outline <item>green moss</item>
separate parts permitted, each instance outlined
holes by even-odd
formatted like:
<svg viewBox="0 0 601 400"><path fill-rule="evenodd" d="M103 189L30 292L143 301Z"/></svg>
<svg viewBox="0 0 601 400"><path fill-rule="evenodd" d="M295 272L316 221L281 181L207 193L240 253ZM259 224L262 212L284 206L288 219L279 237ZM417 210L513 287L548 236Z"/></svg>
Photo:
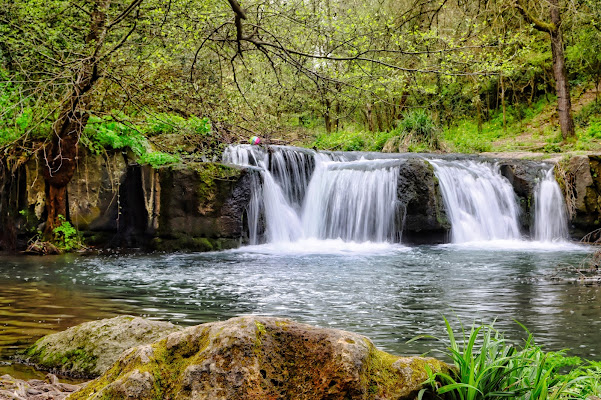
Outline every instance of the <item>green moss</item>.
<svg viewBox="0 0 601 400"><path fill-rule="evenodd" d="M367 389L370 395L369 399L386 398L405 398L409 393L402 393L407 387L416 388L420 387L423 381L427 380L426 366L432 370L439 371L445 368L445 364L437 360L417 357L408 358L404 359L379 350L367 339L365 342L369 348L369 353L364 365L363 373L361 377L362 383ZM402 365L393 365L398 362ZM404 369L404 364L408 367ZM406 375L410 372L409 376Z"/></svg>
<svg viewBox="0 0 601 400"><path fill-rule="evenodd" d="M95 375L94 370L97 364L98 357L85 350L83 346L76 349L65 352L50 352L44 347L40 339L31 347L27 350L25 354L29 362L35 364L40 368L50 370L73 370L82 371L76 375L87 376L91 376Z"/></svg>
<svg viewBox="0 0 601 400"><path fill-rule="evenodd" d="M254 352L258 357L261 352L262 340L265 335L267 335L266 326L261 323L257 321L255 321L256 331L256 336L254 344L254 348L253 350Z"/></svg>
<svg viewBox="0 0 601 400"><path fill-rule="evenodd" d="M186 370L191 364L199 364L204 356L204 350L209 346L209 329L205 328L200 333L200 337L191 339L187 337L180 338L179 342L167 349L168 337L151 345L152 357L146 364L140 360L139 351L134 351L122 360L115 363L104 375L88 384L85 388L71 395L71 399L86 399L95 394L100 394L100 399L116 399L120 394L111 385L118 377L122 380L126 380L133 373L138 370L141 374L148 373L152 376L152 388L148 397L143 397L154 400L173 399L178 398L177 388L181 386L181 381Z"/></svg>

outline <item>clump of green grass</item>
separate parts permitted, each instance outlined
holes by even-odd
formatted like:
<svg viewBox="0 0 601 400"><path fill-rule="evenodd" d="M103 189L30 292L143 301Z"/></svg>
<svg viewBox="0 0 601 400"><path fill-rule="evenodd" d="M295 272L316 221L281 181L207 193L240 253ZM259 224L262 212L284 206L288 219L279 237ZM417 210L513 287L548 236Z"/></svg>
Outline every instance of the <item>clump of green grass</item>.
<svg viewBox="0 0 601 400"><path fill-rule="evenodd" d="M439 138L439 129L428 112L424 110L419 109L406 113L400 122L398 128L398 138L396 143L391 143L391 147L395 147L402 151L413 151L413 152L442 150L443 146Z"/></svg>
<svg viewBox="0 0 601 400"><path fill-rule="evenodd" d="M601 395L601 363L592 363L584 364L578 357L566 357L564 352L545 352L534 343L533 337L528 331L528 337L523 346L516 346L508 342L499 331L491 325L473 325L468 332L462 327L458 338L448 320L444 318L448 337L442 341L447 344L447 354L452 361L453 368L450 373L433 373L429 370L429 379L425 382L440 398L457 400L510 399L528 400L585 399ZM423 389L419 395L420 400L429 389ZM560 373L565 369L569 369L568 373Z"/></svg>

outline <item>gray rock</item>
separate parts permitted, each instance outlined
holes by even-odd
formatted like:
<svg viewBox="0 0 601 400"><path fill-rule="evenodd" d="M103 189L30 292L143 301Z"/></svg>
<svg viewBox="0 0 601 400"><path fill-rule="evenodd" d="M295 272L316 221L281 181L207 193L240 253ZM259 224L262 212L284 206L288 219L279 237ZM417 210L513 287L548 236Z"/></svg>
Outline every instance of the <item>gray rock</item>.
<svg viewBox="0 0 601 400"><path fill-rule="evenodd" d="M181 328L170 323L150 320L131 316L122 316L113 318L84 323L64 331L46 336L40 339L20 357L26 362L34 364L39 369L54 371L63 375L75 377L95 377L105 372L119 357L123 351L135 346L152 342L158 339L181 329Z"/></svg>

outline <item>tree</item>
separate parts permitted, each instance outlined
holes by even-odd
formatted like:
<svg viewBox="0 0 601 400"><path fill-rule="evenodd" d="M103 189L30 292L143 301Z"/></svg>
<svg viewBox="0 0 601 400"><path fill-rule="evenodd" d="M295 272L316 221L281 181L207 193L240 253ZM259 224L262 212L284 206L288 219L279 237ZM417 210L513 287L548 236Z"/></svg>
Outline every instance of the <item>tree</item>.
<svg viewBox="0 0 601 400"><path fill-rule="evenodd" d="M571 101L570 88L567 73L566 62L564 52L564 44L562 28L562 21L559 3L559 0L548 0L548 10L550 17L549 21L538 18L534 12L535 8L527 3L527 0L515 0L515 6L519 11L527 22L531 24L537 30L548 33L550 37L552 54L553 70L555 80L558 103L557 107L562 136L565 139L575 136L575 128L571 112L572 108Z"/></svg>
<svg viewBox="0 0 601 400"><path fill-rule="evenodd" d="M18 2L2 4L0 11L2 53L6 65L13 70L12 79L25 83L25 93L20 103L37 103L35 127L50 129L50 136L38 150L43 154L45 179L47 183L47 210L46 233L50 233L61 223L59 217L67 215L67 196L66 189L74 174L77 162L79 142L89 117L89 106L94 88L102 77L107 64L114 53L122 47L136 30L138 13L142 0L133 0L126 5L108 0L97 0L80 5L66 1L57 0L45 2ZM23 135L23 141L32 133L33 129L29 129Z"/></svg>

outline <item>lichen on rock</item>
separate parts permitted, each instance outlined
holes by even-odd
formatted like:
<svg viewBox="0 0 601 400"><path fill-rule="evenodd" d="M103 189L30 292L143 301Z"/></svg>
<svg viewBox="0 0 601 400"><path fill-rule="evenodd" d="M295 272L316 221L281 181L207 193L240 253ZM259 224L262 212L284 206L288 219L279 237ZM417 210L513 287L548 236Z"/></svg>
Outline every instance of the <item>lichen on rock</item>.
<svg viewBox="0 0 601 400"><path fill-rule="evenodd" d="M446 364L431 358L399 357L377 350L371 341L364 336L344 331L316 327L278 318L248 316L192 327L172 334L150 345L141 346L124 353L107 372L80 391L71 395L70 399L111 399L115 398L203 400L298 399L310 400L335 399L411 399L422 387L422 382L427 379L426 365L435 372L447 369Z"/></svg>
<svg viewBox="0 0 601 400"><path fill-rule="evenodd" d="M113 318L89 322L70 328L65 331L45 336L40 339L23 354L19 356L23 361L33 364L39 369L48 370L67 376L88 378L99 376L107 370L119 357L123 351L135 346L152 342L171 333L182 329L168 322L153 321L138 317L128 316L120 316Z"/></svg>

